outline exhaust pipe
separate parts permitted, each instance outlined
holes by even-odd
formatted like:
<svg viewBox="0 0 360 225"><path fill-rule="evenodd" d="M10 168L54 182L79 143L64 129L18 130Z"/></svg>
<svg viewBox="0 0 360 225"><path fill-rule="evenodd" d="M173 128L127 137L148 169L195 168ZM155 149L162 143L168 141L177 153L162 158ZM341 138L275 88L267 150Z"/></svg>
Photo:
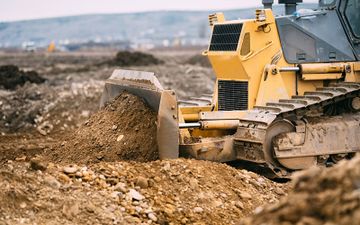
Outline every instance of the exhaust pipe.
<svg viewBox="0 0 360 225"><path fill-rule="evenodd" d="M285 4L285 15L291 15L297 11L297 5L298 3L302 3L304 1L302 0L279 0L279 4Z"/></svg>
<svg viewBox="0 0 360 225"><path fill-rule="evenodd" d="M264 9L272 9L272 6L274 2L274 0L262 0L262 4L264 5Z"/></svg>

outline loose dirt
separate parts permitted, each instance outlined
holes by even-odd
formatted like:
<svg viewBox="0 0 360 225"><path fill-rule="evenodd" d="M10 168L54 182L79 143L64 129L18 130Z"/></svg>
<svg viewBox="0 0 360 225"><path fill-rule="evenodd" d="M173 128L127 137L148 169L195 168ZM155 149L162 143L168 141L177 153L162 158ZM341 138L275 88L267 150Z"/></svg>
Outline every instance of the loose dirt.
<svg viewBox="0 0 360 225"><path fill-rule="evenodd" d="M114 59L109 62L110 65L121 66L142 66L157 65L165 63L161 60L150 54L141 52L140 52L119 51Z"/></svg>
<svg viewBox="0 0 360 225"><path fill-rule="evenodd" d="M152 161L158 159L158 154L156 140L156 121L157 117L156 113L151 110L142 99L129 93L123 92L115 99L89 118L83 125L72 134L66 137L56 149L48 153L52 161L58 162L79 163L91 163L103 161L135 160L141 162Z"/></svg>
<svg viewBox="0 0 360 225"><path fill-rule="evenodd" d="M190 57L190 58L185 61L185 63L193 65L196 65L204 67L211 67L210 61L209 60L206 56L200 55L196 54L198 55L194 55Z"/></svg>
<svg viewBox="0 0 360 225"><path fill-rule="evenodd" d="M320 225L324 224L331 225L358 225L360 220L360 155L350 161L343 161L331 168L315 168L296 174L293 181L292 192L285 198L281 200L278 204L267 206L262 210L258 210L257 214L242 224L251 225L286 225L290 224L305 225Z"/></svg>
<svg viewBox="0 0 360 225"><path fill-rule="evenodd" d="M160 224L236 224L240 218L250 215L257 206L271 202L277 202L279 198L285 194L286 187L282 184L277 184L253 173L232 168L224 164L193 160L178 159L167 161L158 161L147 163L126 162L108 163L101 163L85 166L61 166L51 163L47 165L35 160L32 164L20 162L9 162L0 169L0 221L4 221L8 224L50 224L147 224L151 223Z"/></svg>
<svg viewBox="0 0 360 225"><path fill-rule="evenodd" d="M19 69L17 66L13 65L3 65L5 66L0 66L0 87L2 87L6 89L10 89L12 90L19 86L23 86L26 82L35 83L41 83L45 82L45 79L40 76L39 75L36 71L30 71L26 72Z"/></svg>
<svg viewBox="0 0 360 225"><path fill-rule="evenodd" d="M97 113L99 101L105 80L117 66L106 64L98 65L98 62L109 61L115 56L107 52L106 54L74 53L0 55L0 65L16 64L26 71L36 70L48 81L42 84L28 83L13 90L0 90L0 224L164 224L236 224L243 218L251 215L264 204L277 202L279 198L287 194L287 184L278 184L251 172L235 169L224 164L184 159L159 161L155 147L156 117L142 100L125 93ZM155 72L164 87L175 90L180 99L212 92L215 76L210 68L184 63L192 54L163 53L155 55L165 63L146 66L131 66L130 69Z"/></svg>

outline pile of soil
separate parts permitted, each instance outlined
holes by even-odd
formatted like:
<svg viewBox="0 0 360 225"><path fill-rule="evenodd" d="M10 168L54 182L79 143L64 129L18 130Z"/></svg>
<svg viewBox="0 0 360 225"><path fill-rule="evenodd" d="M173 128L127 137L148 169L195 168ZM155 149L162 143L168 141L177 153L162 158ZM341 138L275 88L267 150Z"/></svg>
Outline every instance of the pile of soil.
<svg viewBox="0 0 360 225"><path fill-rule="evenodd" d="M242 170L238 170L223 164L193 160L178 159L176 160L141 163L131 162L101 163L85 166L62 166L51 164L47 165L40 161L33 160L30 164L23 162L9 162L0 168L0 221L6 221L7 224L152 224L236 224L239 219L249 215L260 205L271 202L277 202L280 197L286 194L286 185L275 183L256 174Z"/></svg>
<svg viewBox="0 0 360 225"><path fill-rule="evenodd" d="M46 79L40 76L39 75L36 71L30 71L26 72L19 69L17 66L13 65L3 65L5 66L0 66L0 88L1 86L7 89L14 90L18 86L22 86L27 82L40 84L38 83L44 83Z"/></svg>
<svg viewBox="0 0 360 225"><path fill-rule="evenodd" d="M295 176L293 183L293 191L289 194L287 198L281 200L279 204L267 206L264 210L259 210L258 214L254 216L243 224L250 225L275 225L302 224L306 225L337 224L355 225L359 224L360 218L360 155L350 161L343 161L331 168L314 168L300 173Z"/></svg>
<svg viewBox="0 0 360 225"><path fill-rule="evenodd" d="M48 136L66 132L73 130L81 125L88 117L92 113L98 109L98 105L103 88L103 82L91 82L87 81L82 83L74 82L70 83L72 84L55 87L45 84L37 84L27 83L23 86L18 88L14 91L0 93L0 134L29 133L36 135Z"/></svg>
<svg viewBox="0 0 360 225"><path fill-rule="evenodd" d="M200 55L195 55L191 57L184 62L187 64L196 65L204 67L211 67L210 61L209 60L206 56Z"/></svg>
<svg viewBox="0 0 360 225"><path fill-rule="evenodd" d="M119 51L116 55L116 56L109 64L113 65L114 66L142 66L157 65L165 63L161 60L150 54L134 51L136 52L123 51Z"/></svg>
<svg viewBox="0 0 360 225"><path fill-rule="evenodd" d="M152 161L159 158L156 139L157 125L156 127L157 114L150 109L142 99L126 92L123 92L117 97L96 113L89 118L83 125L72 134L65 138L61 145L48 153L52 161L59 162L93 163L103 161L135 160L141 162Z"/></svg>

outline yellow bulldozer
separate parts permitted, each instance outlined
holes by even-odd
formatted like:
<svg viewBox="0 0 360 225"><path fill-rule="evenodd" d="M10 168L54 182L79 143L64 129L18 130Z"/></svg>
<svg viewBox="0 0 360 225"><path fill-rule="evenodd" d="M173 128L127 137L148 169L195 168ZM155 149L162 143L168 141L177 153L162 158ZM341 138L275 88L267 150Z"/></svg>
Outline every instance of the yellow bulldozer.
<svg viewBox="0 0 360 225"><path fill-rule="evenodd" d="M123 92L127 91L143 98L154 111L158 112L157 131L157 142L161 159L184 157L221 162L236 162L255 168L270 178L287 178L294 171L308 168L315 165L324 166L332 165L340 160L353 157L360 149L360 0L320 0L318 10L297 10L297 4L303 0L279 0L279 4L284 4L286 14L282 16L275 16L272 10L273 0L263 0L264 8L256 10L253 19L227 21L221 12L209 16L209 22L212 32L208 49L202 53L210 61L217 78L212 96L202 96L186 101L178 101L174 91L164 89L153 73L137 71L115 70L106 82L101 105Z"/></svg>

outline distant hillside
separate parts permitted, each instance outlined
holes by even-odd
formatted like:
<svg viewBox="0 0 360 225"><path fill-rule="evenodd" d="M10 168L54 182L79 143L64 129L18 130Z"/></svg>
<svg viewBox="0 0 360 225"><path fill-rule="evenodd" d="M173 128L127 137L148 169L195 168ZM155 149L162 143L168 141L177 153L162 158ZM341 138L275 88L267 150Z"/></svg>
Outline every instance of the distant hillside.
<svg viewBox="0 0 360 225"><path fill-rule="evenodd" d="M3 23L0 23L0 47L20 46L25 42L32 41L38 46L45 46L53 40L57 43L69 44L68 43L103 42L126 41L133 43L153 43L157 44L162 43L167 40L171 41L177 38L179 38L193 44L208 38L209 32L208 23L207 19L209 14L214 12L204 11L160 11L156 12L151 12L124 14L100 14L77 16L54 18L24 21ZM226 19L250 18L254 18L254 9L240 9L224 11ZM275 5L274 10L276 14L282 14L283 6ZM316 8L315 4L304 4L300 7L311 8Z"/></svg>

